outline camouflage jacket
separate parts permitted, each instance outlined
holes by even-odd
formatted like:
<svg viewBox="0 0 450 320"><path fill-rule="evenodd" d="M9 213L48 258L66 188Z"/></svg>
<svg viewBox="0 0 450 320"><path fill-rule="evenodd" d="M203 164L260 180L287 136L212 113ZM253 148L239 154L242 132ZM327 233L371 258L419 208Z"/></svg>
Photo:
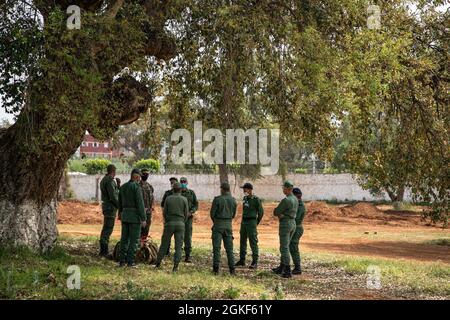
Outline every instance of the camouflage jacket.
<svg viewBox="0 0 450 320"><path fill-rule="evenodd" d="M141 180L140 182L140 186L142 190L144 205L146 211L153 207L154 195L154 188L146 181Z"/></svg>

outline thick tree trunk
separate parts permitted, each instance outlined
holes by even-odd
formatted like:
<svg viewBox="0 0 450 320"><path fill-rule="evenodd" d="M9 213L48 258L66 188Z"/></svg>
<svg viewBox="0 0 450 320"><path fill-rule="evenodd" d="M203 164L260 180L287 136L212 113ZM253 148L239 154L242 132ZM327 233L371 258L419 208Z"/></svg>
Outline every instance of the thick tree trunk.
<svg viewBox="0 0 450 320"><path fill-rule="evenodd" d="M0 130L0 244L7 245L25 245L33 249L45 252L52 248L58 234L56 226L57 196L60 183L67 161L76 150L80 144L87 128L82 126L75 126L62 121L50 131L44 130L48 120L44 112L33 112L25 108L14 125L5 130ZM125 98L121 100L124 106L123 113L119 113L112 117L102 117L106 128L117 128L119 124L129 123L137 119L142 111L146 110L151 99L150 95L140 94L137 81L128 79L125 88L134 87L134 92L121 88ZM51 136L58 136L60 140L52 140Z"/></svg>
<svg viewBox="0 0 450 320"><path fill-rule="evenodd" d="M219 175L220 183L229 182L228 175L228 169L226 165L227 164L220 164L218 165L219 171Z"/></svg>
<svg viewBox="0 0 450 320"><path fill-rule="evenodd" d="M98 19L109 22L116 17L124 2L118 0L110 3L102 12L97 11L105 1L63 0L42 0L34 3L42 14L46 39L39 54L39 72L31 73L28 86L23 94L26 98L16 123L5 130L0 130L0 244L13 245L21 244L43 251L50 250L57 238L56 217L58 188L67 161L79 146L86 130L100 139L107 139L121 125L132 123L138 119L141 113L147 110L152 99L152 89L146 81L140 82L129 75L117 76L127 67L134 65L140 58L132 53L148 56L152 55L159 59L169 59L175 55L176 47L172 38L165 33L164 25L172 7L169 0L161 2L149 0L140 1L149 16L153 17L151 25L139 25L147 36L134 39L131 46L140 50L123 50L122 45L128 45L129 39L125 42L115 41L111 38L114 34L116 40L123 39L122 22L104 31L112 34L105 37L89 32L68 34L65 24L47 24L50 14L56 7L65 10L69 4L78 4L86 11L97 12ZM106 47L110 47L115 59L105 59L104 53ZM88 28L95 28L95 22L88 19Z"/></svg>
<svg viewBox="0 0 450 320"><path fill-rule="evenodd" d="M405 187L403 186L401 186L395 191L388 189L386 190L390 199L391 199L391 202L402 202L404 199Z"/></svg>
<svg viewBox="0 0 450 320"><path fill-rule="evenodd" d="M8 245L25 245L35 250L39 250L44 252L49 250L55 243L58 233L56 226L57 204L55 199L43 204L31 199L27 199L17 203L7 200L0 200L0 243Z"/></svg>
<svg viewBox="0 0 450 320"><path fill-rule="evenodd" d="M41 150L36 150L32 141L42 139L43 131L39 129L46 119L25 109L14 125L7 129L0 132L0 244L13 245L25 245L31 248L45 252L51 248L56 240L58 232L56 227L57 199L58 190L67 160L73 154L80 143L85 129L73 127L63 143L50 143L40 146ZM33 119L35 126L30 126L30 119ZM61 130L67 130L63 126Z"/></svg>

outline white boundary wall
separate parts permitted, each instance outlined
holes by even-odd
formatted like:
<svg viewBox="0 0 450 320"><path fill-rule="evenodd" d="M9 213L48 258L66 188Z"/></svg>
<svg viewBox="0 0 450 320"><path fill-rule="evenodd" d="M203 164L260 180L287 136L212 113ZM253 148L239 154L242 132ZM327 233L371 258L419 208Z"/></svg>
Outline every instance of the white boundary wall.
<svg viewBox="0 0 450 320"><path fill-rule="evenodd" d="M293 174L286 177L302 189L304 200L332 200L349 201L353 200L366 201L389 199L386 195L377 198L372 196L369 192L361 188L351 174ZM195 175L185 175L188 179L189 187L195 191L199 200L212 200L215 196L219 194L219 175L197 174ZM255 181L250 181L254 186L254 190L255 194L264 199L270 201L277 201L283 198L281 185L283 179L279 176L267 176ZM95 200L96 190L96 178L100 178L103 176L80 176L70 175L70 185L76 199L89 201ZM165 190L169 189L169 178L173 176L179 178L183 175L150 175L149 181L155 189L156 196L156 200L160 201ZM233 195L238 198L241 198L242 192L239 187L244 181L235 181L234 177L230 175L230 182ZM129 180L129 175L118 175L123 184ZM410 200L410 196L406 192L404 200Z"/></svg>

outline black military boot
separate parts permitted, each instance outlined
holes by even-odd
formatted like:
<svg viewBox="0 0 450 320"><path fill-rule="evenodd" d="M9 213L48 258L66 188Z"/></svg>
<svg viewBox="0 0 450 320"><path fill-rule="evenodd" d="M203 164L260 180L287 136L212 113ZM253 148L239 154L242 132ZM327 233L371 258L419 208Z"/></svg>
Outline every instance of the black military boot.
<svg viewBox="0 0 450 320"><path fill-rule="evenodd" d="M155 269L160 269L161 265L161 262L158 262L158 260L155 264Z"/></svg>
<svg viewBox="0 0 450 320"><path fill-rule="evenodd" d="M235 269L234 266L229 268L230 275L236 275Z"/></svg>
<svg viewBox="0 0 450 320"><path fill-rule="evenodd" d="M281 274L283 266L281 263L278 267L272 269L273 272L277 274Z"/></svg>
<svg viewBox="0 0 450 320"><path fill-rule="evenodd" d="M302 273L301 267L299 263L297 266L297 263L292 271L292 274L295 275L301 275Z"/></svg>
<svg viewBox="0 0 450 320"><path fill-rule="evenodd" d="M253 260L250 266L249 265L249 269L257 269L257 261Z"/></svg>
<svg viewBox="0 0 450 320"><path fill-rule="evenodd" d="M100 243L100 250L99 255L102 257L107 257L108 255L108 244Z"/></svg>
<svg viewBox="0 0 450 320"><path fill-rule="evenodd" d="M235 263L235 267L241 266L245 266L245 261L241 259L239 261Z"/></svg>
<svg viewBox="0 0 450 320"><path fill-rule="evenodd" d="M290 278L292 277L291 270L291 269L290 265L284 265L282 271L281 276L284 278Z"/></svg>
<svg viewBox="0 0 450 320"><path fill-rule="evenodd" d="M192 260L190 256L188 255L186 255L185 259L185 263L192 263Z"/></svg>
<svg viewBox="0 0 450 320"><path fill-rule="evenodd" d="M120 263L119 261L118 267L123 267L127 264L126 263L125 261L121 261Z"/></svg>
<svg viewBox="0 0 450 320"><path fill-rule="evenodd" d="M174 264L172 272L177 272L178 270L179 263L174 263Z"/></svg>
<svg viewBox="0 0 450 320"><path fill-rule="evenodd" d="M127 267L133 268L137 268L137 264L133 261L131 261L127 263Z"/></svg>
<svg viewBox="0 0 450 320"><path fill-rule="evenodd" d="M219 273L219 265L214 264L213 267L213 273L216 275L220 274Z"/></svg>

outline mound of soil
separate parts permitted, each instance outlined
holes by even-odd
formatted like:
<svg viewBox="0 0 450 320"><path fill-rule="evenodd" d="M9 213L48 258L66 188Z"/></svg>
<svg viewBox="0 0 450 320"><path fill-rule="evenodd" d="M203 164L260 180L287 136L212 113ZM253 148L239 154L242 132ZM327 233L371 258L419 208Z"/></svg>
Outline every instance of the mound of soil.
<svg viewBox="0 0 450 320"><path fill-rule="evenodd" d="M338 206L329 205L325 202L321 201L312 201L306 203L307 212L304 223L336 222L355 223L362 223L409 226L410 225L428 225L421 218L420 212L398 211L380 208L370 203L361 202L354 205ZM103 217L99 203L90 203L70 200L66 200L59 203L57 219L58 224L103 224ZM195 215L194 222L199 225L208 226L212 225L209 213L211 207L211 203L206 201L199 201L199 209ZM278 226L278 220L273 214L274 208L279 204L274 202L268 202L264 204L265 215L260 225L269 227L274 226ZM152 223L163 224L161 205L157 203L153 214ZM237 226L240 224L242 215L242 203L238 201L237 218L233 220L233 225Z"/></svg>
<svg viewBox="0 0 450 320"><path fill-rule="evenodd" d="M385 216L383 211L379 210L374 204L362 202L340 208L341 214L342 216L355 218L374 219L383 219L384 221Z"/></svg>
<svg viewBox="0 0 450 320"><path fill-rule="evenodd" d="M101 206L97 203L89 203L77 201L63 201L59 203L58 207L57 222L59 224L103 224L103 215L101 210Z"/></svg>
<svg viewBox="0 0 450 320"><path fill-rule="evenodd" d="M340 208L329 206L326 202L318 201L311 201L306 204L307 213L305 217L305 222L331 221L342 221L341 215Z"/></svg>

